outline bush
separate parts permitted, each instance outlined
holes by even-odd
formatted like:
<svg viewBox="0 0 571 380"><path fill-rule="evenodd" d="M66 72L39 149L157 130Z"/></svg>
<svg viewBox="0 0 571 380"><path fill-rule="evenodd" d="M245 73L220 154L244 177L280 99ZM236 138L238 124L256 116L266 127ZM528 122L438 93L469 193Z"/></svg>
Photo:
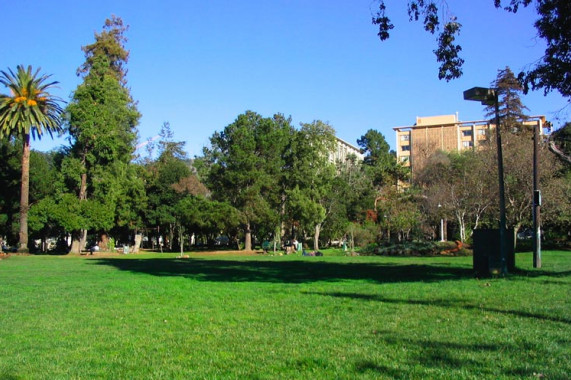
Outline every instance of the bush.
<svg viewBox="0 0 571 380"><path fill-rule="evenodd" d="M390 244L380 246L377 244L370 244L360 249L359 252L362 255L376 255L399 256L436 256L447 250L451 250L455 248L456 244L449 242L417 241L410 242L406 242ZM452 255L465 256L471 254L471 251L463 247L457 252L449 253Z"/></svg>
<svg viewBox="0 0 571 380"><path fill-rule="evenodd" d="M353 238L355 247L359 247L366 246L372 244L376 241L378 230L378 226L371 223L367 223L363 225L356 224L352 224L350 234Z"/></svg>

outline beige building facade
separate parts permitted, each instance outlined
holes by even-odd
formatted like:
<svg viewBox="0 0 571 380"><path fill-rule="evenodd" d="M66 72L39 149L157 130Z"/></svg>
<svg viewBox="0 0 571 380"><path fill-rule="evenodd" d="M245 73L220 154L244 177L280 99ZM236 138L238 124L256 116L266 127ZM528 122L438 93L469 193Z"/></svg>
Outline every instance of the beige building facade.
<svg viewBox="0 0 571 380"><path fill-rule="evenodd" d="M459 152L469 149L476 149L494 132L495 125L486 120L468 121L459 121L457 113L452 115L446 115L423 117L416 117L416 125L392 128L396 133L396 153L398 161L411 168L413 174L424 166L427 159L436 151ZM545 116L535 116L530 118L523 124L535 125L539 124L541 132L545 120Z"/></svg>
<svg viewBox="0 0 571 380"><path fill-rule="evenodd" d="M329 157L330 161L335 163L338 162L344 163L350 155L354 155L357 159L362 161L364 157L359 148L337 137L336 136L336 141L335 150L330 153Z"/></svg>

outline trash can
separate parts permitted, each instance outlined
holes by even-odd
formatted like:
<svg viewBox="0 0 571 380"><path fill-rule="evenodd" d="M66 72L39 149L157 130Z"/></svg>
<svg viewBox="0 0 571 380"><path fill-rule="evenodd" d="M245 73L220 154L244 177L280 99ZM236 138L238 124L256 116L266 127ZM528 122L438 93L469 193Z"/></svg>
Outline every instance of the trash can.
<svg viewBox="0 0 571 380"><path fill-rule="evenodd" d="M129 246L124 246L123 248L123 252L124 254L128 254L129 252Z"/></svg>
<svg viewBox="0 0 571 380"><path fill-rule="evenodd" d="M501 260L500 233L500 229L475 229L473 235L473 267L477 276L486 277L501 272ZM514 240L514 233L513 229L507 229L504 234L506 251L506 266L508 271L513 271L515 267Z"/></svg>

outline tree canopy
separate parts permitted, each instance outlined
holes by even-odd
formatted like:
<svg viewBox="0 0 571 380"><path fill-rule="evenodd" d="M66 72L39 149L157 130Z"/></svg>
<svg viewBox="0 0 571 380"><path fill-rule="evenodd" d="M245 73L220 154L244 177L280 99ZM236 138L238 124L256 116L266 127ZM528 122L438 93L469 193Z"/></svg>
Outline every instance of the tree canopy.
<svg viewBox="0 0 571 380"><path fill-rule="evenodd" d="M522 83L525 93L530 89L543 89L545 93L555 90L559 91L563 96L569 98L571 94L571 30L569 26L571 21L571 3L567 0L511 0L506 4L500 0L493 0L493 5L497 8L502 8L508 12L517 13L520 7L527 7L534 3L539 17L534 24L539 36L545 40L547 45L544 55L536 60L532 69L519 73L518 78ZM447 81L458 78L463 74L462 69L465 60L460 56L462 49L461 45L457 44L456 39L460 33L462 26L459 20L448 12L448 5L446 1L428 0L407 0L407 7L408 14L411 21L417 21L421 18L425 30L432 34L438 33L437 47L434 51L437 60L440 64L438 77ZM378 9L372 19L372 23L378 27L378 35L381 40L387 40L390 36L390 31L395 27L388 16L385 0L378 0ZM439 16L439 10L445 15L443 21Z"/></svg>
<svg viewBox="0 0 571 380"><path fill-rule="evenodd" d="M89 219L90 228L106 231L116 222L121 225L135 227L140 219L135 211L144 200L142 196L142 182L130 165L134 152L137 135L136 128L140 115L126 85L125 68L129 52L123 47L126 40L123 34L126 30L121 19L114 16L105 22L103 33L95 35L95 43L83 47L86 60L77 73L83 76L83 81L74 92L70 103L67 108L67 122L71 145L70 154L66 159L67 175L74 179L67 182L76 184L68 190L75 193L81 202L86 202L82 210L86 213L85 220ZM81 239L74 246L75 251L83 248L85 241L85 231L88 227L84 227ZM141 195L137 201L131 202L126 200L126 194ZM90 214L100 215L100 218L91 218ZM116 209L122 210L119 214L115 213Z"/></svg>
<svg viewBox="0 0 571 380"><path fill-rule="evenodd" d="M49 92L58 82L48 82L50 75L40 75L40 69L33 71L31 66L25 68L19 64L15 73L11 70L0 72L0 82L11 90L9 95L0 94L0 137L16 137L21 138L23 143L22 147L20 205L20 227L19 252L28 252L28 227L29 193L30 141L30 135L40 138L45 130L52 136L52 132L61 131L61 121L62 109L59 104L59 99Z"/></svg>
<svg viewBox="0 0 571 380"><path fill-rule="evenodd" d="M509 127L522 122L526 117L526 113L529 109L524 105L519 94L523 91L523 87L509 67L504 68L506 69L499 70L496 79L491 83L491 87L498 90L499 113L501 124L505 127ZM495 114L495 105L489 105L485 107L486 117L493 118Z"/></svg>

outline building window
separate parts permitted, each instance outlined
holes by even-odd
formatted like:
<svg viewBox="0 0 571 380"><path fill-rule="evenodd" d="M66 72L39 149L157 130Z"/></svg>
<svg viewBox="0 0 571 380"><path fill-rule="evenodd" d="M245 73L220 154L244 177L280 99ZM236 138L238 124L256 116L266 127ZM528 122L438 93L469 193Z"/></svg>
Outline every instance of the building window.
<svg viewBox="0 0 571 380"><path fill-rule="evenodd" d="M410 135L408 134L404 134L400 136L400 140L403 141L409 141Z"/></svg>
<svg viewBox="0 0 571 380"><path fill-rule="evenodd" d="M487 135L486 134L486 130L482 128L483 129L478 129L478 135L483 136Z"/></svg>
<svg viewBox="0 0 571 380"><path fill-rule="evenodd" d="M405 163L409 162L410 156L401 156L400 158L400 162Z"/></svg>
<svg viewBox="0 0 571 380"><path fill-rule="evenodd" d="M471 137L472 135L472 130L463 130L462 133L463 136L466 137Z"/></svg>
<svg viewBox="0 0 571 380"><path fill-rule="evenodd" d="M401 145L401 150L404 151L410 151L410 145L403 145L402 147Z"/></svg>
<svg viewBox="0 0 571 380"><path fill-rule="evenodd" d="M469 148L473 146L473 145L472 141L463 141L463 147L465 148Z"/></svg>

